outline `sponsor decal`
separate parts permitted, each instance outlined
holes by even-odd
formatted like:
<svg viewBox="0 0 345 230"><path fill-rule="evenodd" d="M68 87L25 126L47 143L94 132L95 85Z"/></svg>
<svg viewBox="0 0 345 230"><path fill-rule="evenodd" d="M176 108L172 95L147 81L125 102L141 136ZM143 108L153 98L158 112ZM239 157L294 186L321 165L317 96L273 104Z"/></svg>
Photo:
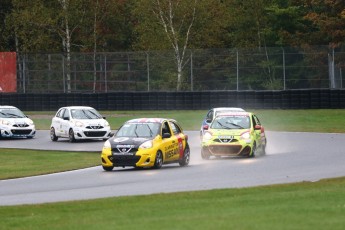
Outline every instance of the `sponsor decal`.
<svg viewBox="0 0 345 230"><path fill-rule="evenodd" d="M126 137L122 137L114 139L114 142L123 142L128 140L130 138Z"/></svg>
<svg viewBox="0 0 345 230"><path fill-rule="evenodd" d="M223 143L230 143L233 139L235 137L231 136L220 136L222 135L218 136L218 139Z"/></svg>

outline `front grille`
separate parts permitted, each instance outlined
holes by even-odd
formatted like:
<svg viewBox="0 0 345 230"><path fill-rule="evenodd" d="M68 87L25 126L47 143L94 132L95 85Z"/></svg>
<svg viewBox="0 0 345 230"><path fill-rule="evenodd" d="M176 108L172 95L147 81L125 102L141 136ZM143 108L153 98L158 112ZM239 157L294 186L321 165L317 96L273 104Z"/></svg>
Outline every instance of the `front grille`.
<svg viewBox="0 0 345 230"><path fill-rule="evenodd" d="M33 131L30 129L23 129L25 130L18 129L15 129L11 130L12 134L17 135L28 135Z"/></svg>
<svg viewBox="0 0 345 230"><path fill-rule="evenodd" d="M138 161L140 160L140 156L132 155L111 155L113 156L109 156L109 160L115 165L113 166L135 166Z"/></svg>
<svg viewBox="0 0 345 230"><path fill-rule="evenodd" d="M21 127L21 128L25 127L29 127L29 125L25 123L26 124L14 124L13 127Z"/></svg>
<svg viewBox="0 0 345 230"><path fill-rule="evenodd" d="M209 145L209 150L212 154L217 155L237 155L240 151L242 147L241 145L211 145L210 147Z"/></svg>
<svg viewBox="0 0 345 230"><path fill-rule="evenodd" d="M103 137L106 133L106 131L85 131L84 134L86 137Z"/></svg>
<svg viewBox="0 0 345 230"><path fill-rule="evenodd" d="M214 142L223 143L229 143L238 142L238 140L236 139L231 139L233 140L227 139L223 139L217 138L219 139L215 139Z"/></svg>
<svg viewBox="0 0 345 230"><path fill-rule="evenodd" d="M105 127L101 126L86 126L86 129L102 129Z"/></svg>

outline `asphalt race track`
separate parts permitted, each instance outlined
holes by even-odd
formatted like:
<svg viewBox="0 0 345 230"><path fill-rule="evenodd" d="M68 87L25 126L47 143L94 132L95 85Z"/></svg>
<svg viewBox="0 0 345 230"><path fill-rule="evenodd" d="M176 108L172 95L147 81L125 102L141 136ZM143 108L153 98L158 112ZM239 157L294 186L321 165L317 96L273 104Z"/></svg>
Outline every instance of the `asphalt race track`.
<svg viewBox="0 0 345 230"><path fill-rule="evenodd" d="M200 143L197 131L186 132L189 136L189 142L191 149L191 159L189 167L181 167L177 164L165 165L160 170L146 169L136 170L132 168L116 168L111 172L105 172L100 166L79 170L33 177L7 180L0 180L0 205L9 205L30 204L89 199L106 197L149 194L215 189L222 188L234 188L305 181L313 182L325 178L345 176L345 153L344 148L345 134L300 133L278 132L267 132L268 143L266 155L250 159L240 158L226 158L206 160L202 160L200 156ZM0 140L0 148L49 149L80 151L94 151L99 156L104 141L93 141L70 143L66 140L60 139L57 143L49 140L49 131L39 131L34 139L8 140L4 139Z"/></svg>

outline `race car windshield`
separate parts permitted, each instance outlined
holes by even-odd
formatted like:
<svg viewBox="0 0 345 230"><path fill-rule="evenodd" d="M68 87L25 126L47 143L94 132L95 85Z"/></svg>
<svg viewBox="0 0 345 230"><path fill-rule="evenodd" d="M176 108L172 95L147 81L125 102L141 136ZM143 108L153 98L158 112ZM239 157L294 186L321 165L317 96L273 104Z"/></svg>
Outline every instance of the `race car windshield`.
<svg viewBox="0 0 345 230"><path fill-rule="evenodd" d="M248 116L222 116L216 118L211 125L211 128L214 129L246 129L250 128L250 120Z"/></svg>
<svg viewBox="0 0 345 230"><path fill-rule="evenodd" d="M158 135L158 132L160 127L160 123L127 123L120 128L116 134L117 137L154 137Z"/></svg>
<svg viewBox="0 0 345 230"><path fill-rule="evenodd" d="M14 108L7 108L5 109L0 109L0 118L23 118L27 117L18 109Z"/></svg>
<svg viewBox="0 0 345 230"><path fill-rule="evenodd" d="M71 110L72 118L77 119L102 119L102 116L94 109L73 109Z"/></svg>

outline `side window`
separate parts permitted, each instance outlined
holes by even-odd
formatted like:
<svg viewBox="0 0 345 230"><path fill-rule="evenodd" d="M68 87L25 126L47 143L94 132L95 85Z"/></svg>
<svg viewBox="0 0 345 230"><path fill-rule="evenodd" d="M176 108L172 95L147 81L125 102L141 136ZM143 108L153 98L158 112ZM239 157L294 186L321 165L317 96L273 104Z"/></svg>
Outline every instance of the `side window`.
<svg viewBox="0 0 345 230"><path fill-rule="evenodd" d="M251 116L253 117L253 126L255 127L257 125L261 125L259 120L255 115Z"/></svg>
<svg viewBox="0 0 345 230"><path fill-rule="evenodd" d="M168 122L164 122L162 125L162 134L167 133L171 134L170 128L169 127Z"/></svg>
<svg viewBox="0 0 345 230"><path fill-rule="evenodd" d="M63 118L63 116L65 109L60 109L62 110L59 110L56 116L56 117Z"/></svg>
<svg viewBox="0 0 345 230"><path fill-rule="evenodd" d="M213 110L210 110L207 115L206 118L206 119L210 119L213 120Z"/></svg>
<svg viewBox="0 0 345 230"><path fill-rule="evenodd" d="M174 134L176 135L182 132L181 131L181 130L179 126L173 122L169 122L171 127Z"/></svg>
<svg viewBox="0 0 345 230"><path fill-rule="evenodd" d="M69 110L67 109L65 109L64 113L63 118L69 118L70 117L69 114Z"/></svg>

